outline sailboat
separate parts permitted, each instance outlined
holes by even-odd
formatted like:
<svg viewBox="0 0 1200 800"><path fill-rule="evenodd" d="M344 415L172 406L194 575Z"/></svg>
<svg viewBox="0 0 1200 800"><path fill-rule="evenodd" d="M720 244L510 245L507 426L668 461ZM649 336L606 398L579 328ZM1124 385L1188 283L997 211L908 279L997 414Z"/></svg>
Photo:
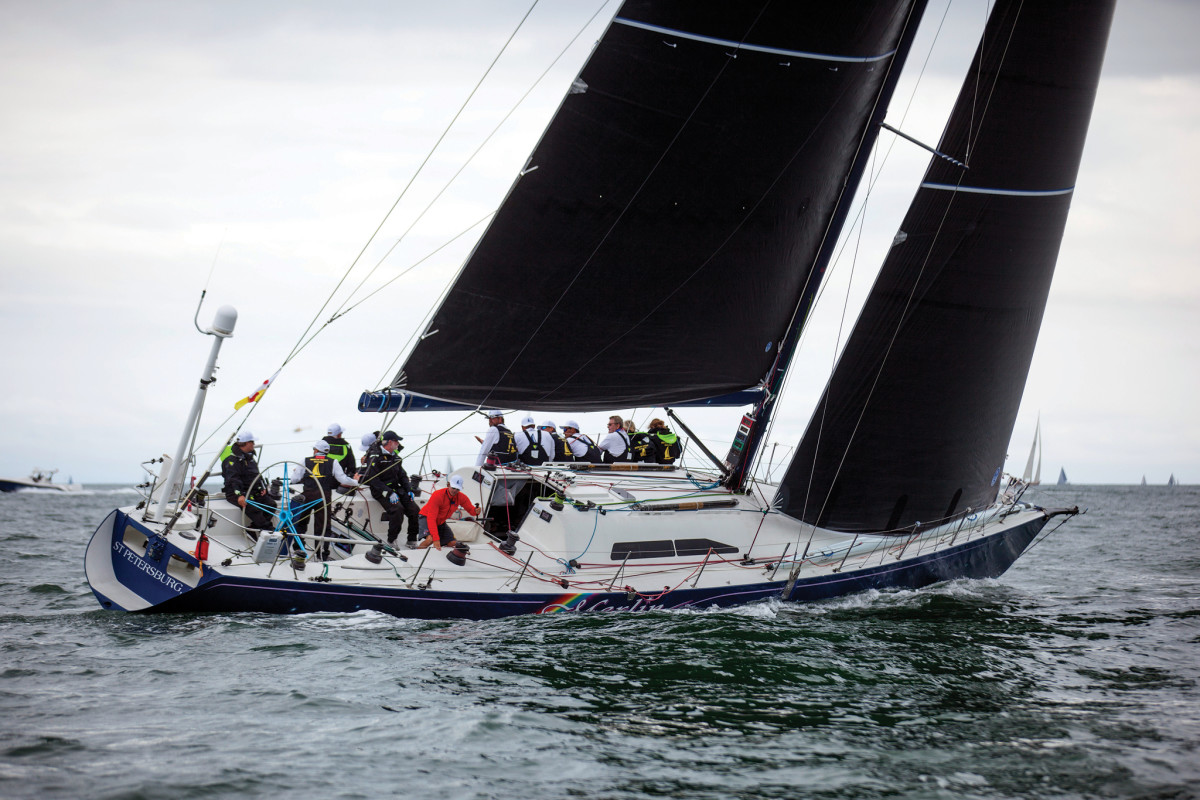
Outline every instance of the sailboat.
<svg viewBox="0 0 1200 800"><path fill-rule="evenodd" d="M440 408L587 411L662 406L671 414L690 405L732 409L733 444L722 458L690 434L689 450L707 455L711 469L636 463L466 467L422 479L426 492L459 478L481 514L449 523L459 544L452 549L401 552L380 541L381 507L364 495L332 496L334 546L325 557L310 530L300 534L285 496L271 532L249 532L237 506L185 486L188 446L221 343L232 334L237 312L224 306L209 330L214 345L179 445L141 506L113 510L86 548L86 576L102 608L131 611L377 611L414 618L490 618L529 613L719 607L765 600L812 601L868 590L911 589L950 579L995 577L1006 571L1054 517L1078 511L1032 506L1002 472L1074 187L1113 11L1113 1L1075 8L1059 2L997 0L941 141L782 480L763 481L754 470L798 343L924 10L925 0L860 0L842 3L746 4L628 0L613 18L496 214L394 380L359 399L359 409L390 414ZM630 298L649 276L657 291Z"/></svg>
<svg viewBox="0 0 1200 800"><path fill-rule="evenodd" d="M1068 485L1068 481L1065 472L1065 468L1060 468L1060 473L1056 485L1062 486L1064 485Z"/></svg>
<svg viewBox="0 0 1200 800"><path fill-rule="evenodd" d="M1031 486L1040 485L1041 453L1040 415L1035 428L1035 433L1028 459L1022 477L1023 482ZM1036 454L1036 468L1035 465L1035 452Z"/></svg>
<svg viewBox="0 0 1200 800"><path fill-rule="evenodd" d="M1177 485L1176 479L1173 473L1172 473L1169 478L1167 485L1172 487Z"/></svg>
<svg viewBox="0 0 1200 800"><path fill-rule="evenodd" d="M1142 486L1146 486L1147 484L1146 478L1143 474L1140 485Z"/></svg>

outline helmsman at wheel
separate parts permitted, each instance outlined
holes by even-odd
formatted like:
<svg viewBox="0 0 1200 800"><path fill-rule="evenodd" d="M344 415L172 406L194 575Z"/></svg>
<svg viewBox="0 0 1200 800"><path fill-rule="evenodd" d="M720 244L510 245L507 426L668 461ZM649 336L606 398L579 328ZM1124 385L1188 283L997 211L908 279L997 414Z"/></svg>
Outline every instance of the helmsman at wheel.
<svg viewBox="0 0 1200 800"><path fill-rule="evenodd" d="M292 478L290 484L303 484L303 506L307 506L296 523L296 533L306 532L310 515L314 521L314 536L329 537L331 516L328 506L331 495L339 486L358 487L360 483L345 474L338 460L329 457L329 443L322 440L314 444L312 456L304 460L305 471ZM313 550L320 551L322 559L329 559L329 541L317 542Z"/></svg>

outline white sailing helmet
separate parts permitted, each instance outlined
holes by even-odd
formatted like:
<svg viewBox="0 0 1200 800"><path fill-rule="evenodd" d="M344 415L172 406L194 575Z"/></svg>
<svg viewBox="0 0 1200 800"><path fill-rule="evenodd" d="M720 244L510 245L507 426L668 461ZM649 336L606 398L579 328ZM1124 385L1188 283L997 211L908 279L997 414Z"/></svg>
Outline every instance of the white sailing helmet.
<svg viewBox="0 0 1200 800"><path fill-rule="evenodd" d="M253 433L247 430L243 430L239 435L237 439L237 443L239 444L256 441Z"/></svg>
<svg viewBox="0 0 1200 800"><path fill-rule="evenodd" d="M574 420L568 420L563 425L563 429L570 428L574 429L578 431L581 430L580 426L578 422Z"/></svg>
<svg viewBox="0 0 1200 800"><path fill-rule="evenodd" d="M504 416L502 411L496 410L489 410L486 414L489 419L494 418L501 418Z"/></svg>
<svg viewBox="0 0 1200 800"><path fill-rule="evenodd" d="M556 430L557 426L555 424L552 420L544 420L540 427L544 428L548 428Z"/></svg>
<svg viewBox="0 0 1200 800"><path fill-rule="evenodd" d="M530 415L526 415L520 422L522 428L535 425L534 418Z"/></svg>
<svg viewBox="0 0 1200 800"><path fill-rule="evenodd" d="M361 444L363 448L368 448L377 441L377 436L373 433L367 433L362 436L361 440Z"/></svg>
<svg viewBox="0 0 1200 800"><path fill-rule="evenodd" d="M327 430L328 434L336 437L343 435L343 428L337 423L331 423Z"/></svg>
<svg viewBox="0 0 1200 800"><path fill-rule="evenodd" d="M313 447L314 450L321 453L328 453L330 448L329 443L322 440L318 440Z"/></svg>
<svg viewBox="0 0 1200 800"><path fill-rule="evenodd" d="M464 483L463 479L461 475L455 475L450 478L449 483L449 487L451 488L460 490L463 489Z"/></svg>

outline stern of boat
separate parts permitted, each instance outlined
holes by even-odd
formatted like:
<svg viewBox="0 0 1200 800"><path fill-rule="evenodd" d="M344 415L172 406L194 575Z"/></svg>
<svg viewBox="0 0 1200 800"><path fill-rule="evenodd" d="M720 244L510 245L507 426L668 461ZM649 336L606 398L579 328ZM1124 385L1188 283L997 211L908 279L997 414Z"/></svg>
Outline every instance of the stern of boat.
<svg viewBox="0 0 1200 800"><path fill-rule="evenodd" d="M110 513L93 534L85 553L85 571L87 580L101 606L107 610L138 611L148 610L177 598L195 588L205 576L203 566L193 555L172 544L119 508Z"/></svg>

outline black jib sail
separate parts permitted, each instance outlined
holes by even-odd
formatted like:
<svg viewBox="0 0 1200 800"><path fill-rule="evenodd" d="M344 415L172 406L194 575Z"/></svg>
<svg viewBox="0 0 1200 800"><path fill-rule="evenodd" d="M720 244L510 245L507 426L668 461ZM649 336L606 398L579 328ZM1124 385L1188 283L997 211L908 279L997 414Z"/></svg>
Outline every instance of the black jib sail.
<svg viewBox="0 0 1200 800"><path fill-rule="evenodd" d="M465 404L580 411L652 406L726 395L758 386L772 365L781 339L801 301L861 145L876 133L869 121L885 88L913 8L922 8L925 0L856 0L796 3L654 2L626 1L593 52L498 213L391 386L429 397Z"/></svg>
<svg viewBox="0 0 1200 800"><path fill-rule="evenodd" d="M990 504L994 497L1042 318L1077 173L1116 0L998 0L938 149L970 164L967 172L939 158L932 162L785 477L779 503L786 513L813 524L845 531L891 531L934 523Z"/></svg>

